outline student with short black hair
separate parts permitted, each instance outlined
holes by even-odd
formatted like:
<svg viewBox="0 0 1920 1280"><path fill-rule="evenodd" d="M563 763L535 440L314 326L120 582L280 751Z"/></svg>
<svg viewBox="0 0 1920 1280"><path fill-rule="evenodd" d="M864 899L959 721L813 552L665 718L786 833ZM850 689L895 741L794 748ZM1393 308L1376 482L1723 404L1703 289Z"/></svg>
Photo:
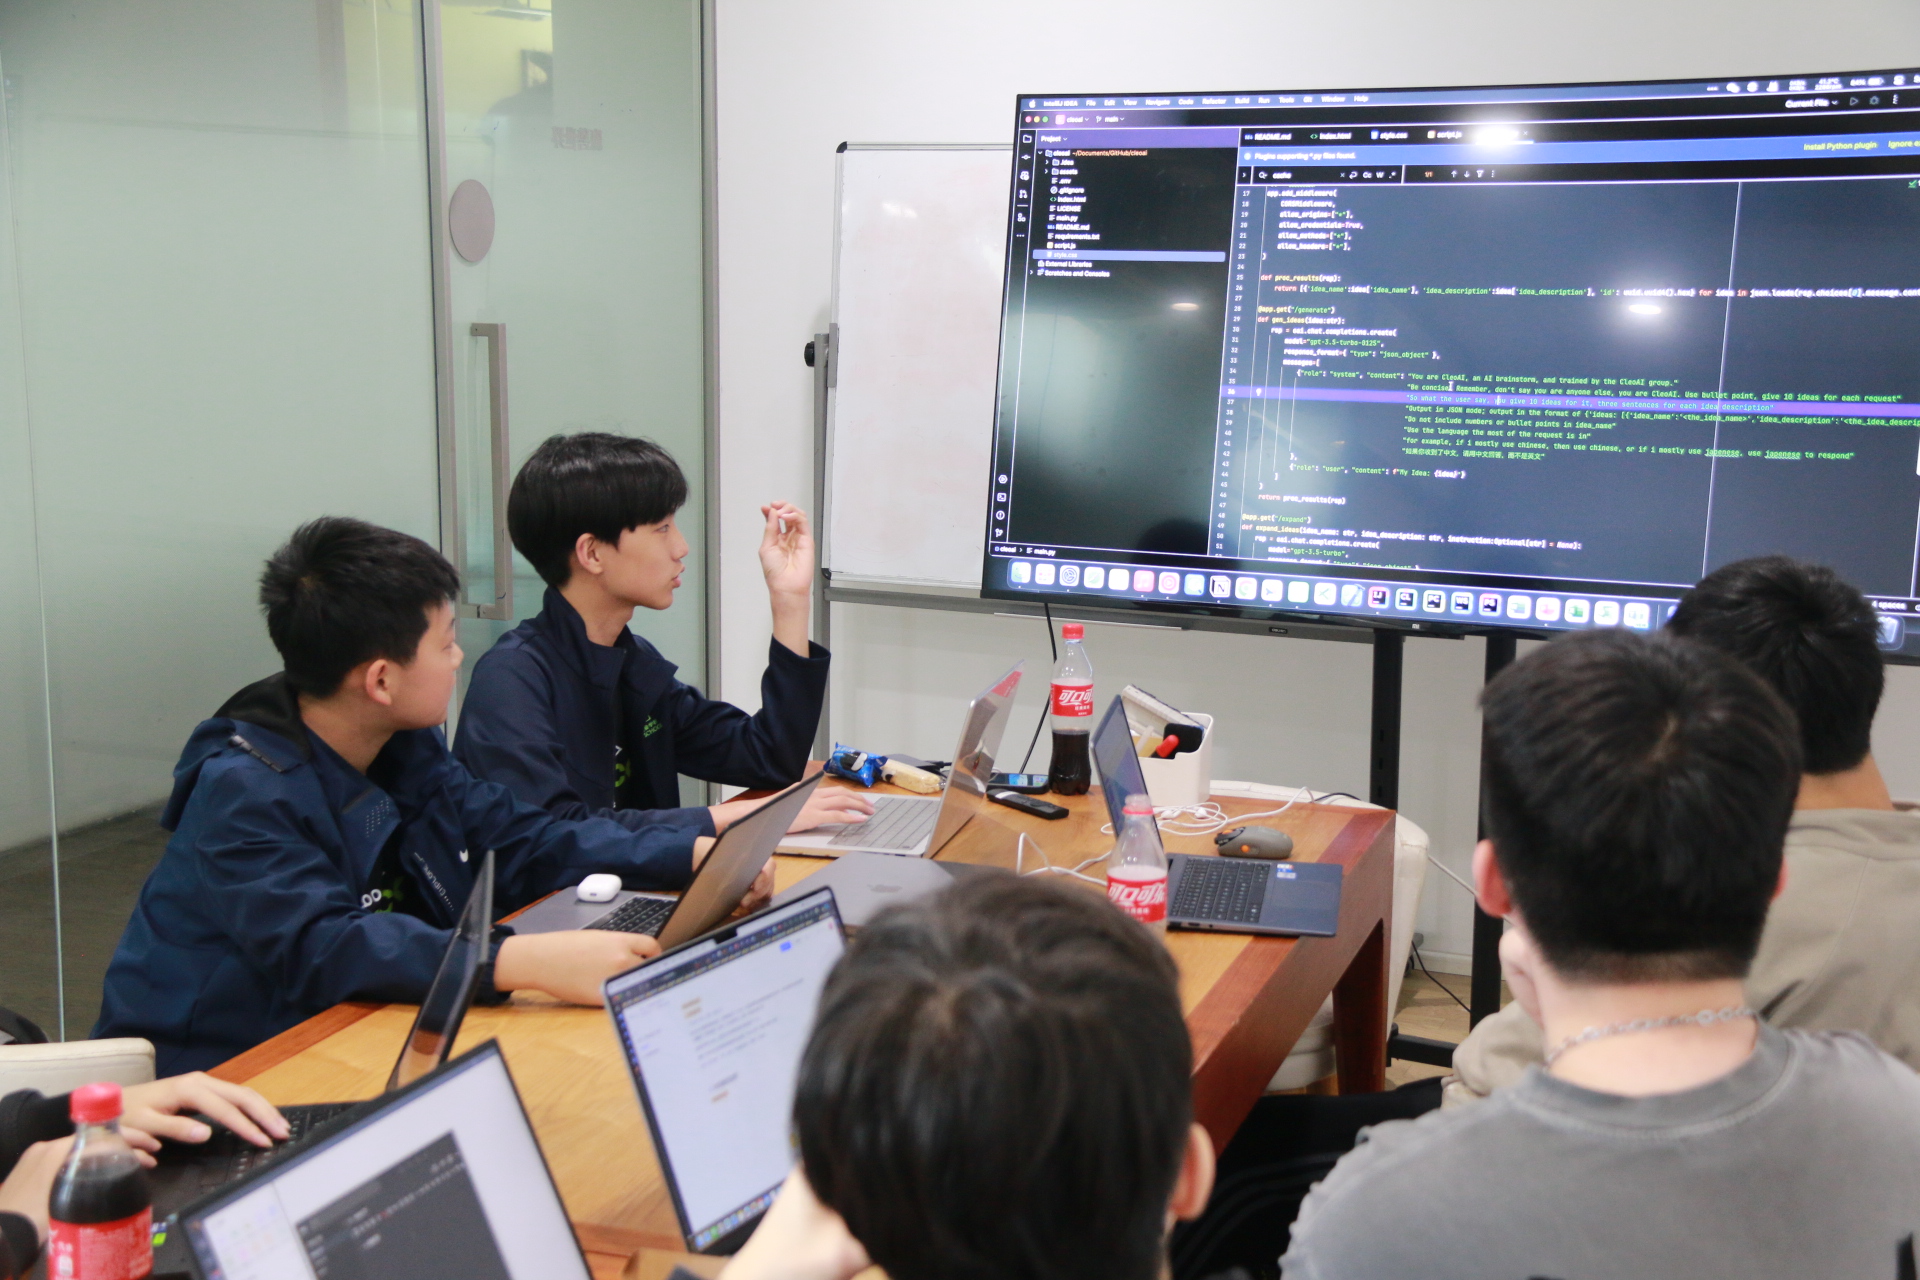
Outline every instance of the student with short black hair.
<svg viewBox="0 0 1920 1280"><path fill-rule="evenodd" d="M1771 690L1732 659L1691 640L1597 631L1563 638L1521 659L1489 685L1483 697L1486 839L1473 853L1479 903L1510 922L1500 950L1508 982L1547 1034L1545 1063L1482 1103L1375 1126L1306 1200L1281 1269L1289 1280L1613 1275L1655 1280L1911 1275L1920 1190L1912 1155L1920 1146L1920 1077L1856 1033L1775 1029L1746 1007L1742 983L1782 876L1782 848L1802 765L1794 716Z"/></svg>
<svg viewBox="0 0 1920 1280"><path fill-rule="evenodd" d="M419 1001L434 976L485 851L496 854L496 903L503 913L594 872L615 872L637 887L674 889L690 879L696 851L655 831L636 832L606 820L561 821L469 773L448 754L441 731L462 657L455 633L456 574L444 558L418 538L351 519L330 516L307 523L267 562L260 597L284 671L244 688L192 733L175 770L175 788L161 821L174 835L146 883L109 968L96 1036L141 1036L153 1041L163 1075L212 1066L346 999ZM597 1003L601 981L659 950L653 938L599 930L518 936L502 926L484 999L528 987L581 1003Z"/></svg>
<svg viewBox="0 0 1920 1280"><path fill-rule="evenodd" d="M827 981L800 1069L793 1114L800 1164L761 1226L723 1273L726 1280L844 1280L872 1262L895 1280L1156 1280L1165 1272L1165 1239L1174 1219L1198 1215L1211 1188L1212 1142L1192 1117L1191 1052L1173 962L1157 938L1091 892L1028 878L991 875L878 915L855 939Z"/></svg>
<svg viewBox="0 0 1920 1280"><path fill-rule="evenodd" d="M552 436L535 449L512 482L507 521L514 545L548 584L541 612L502 636L477 663L463 701L453 751L476 775L506 786L519 798L564 819L599 815L689 849L696 838L714 836L756 805L752 800L682 808L678 776L753 788L782 788L803 776L823 705L830 655L809 639L814 546L806 513L783 502L766 505L759 555L772 607L773 636L757 714L709 698L675 678L675 666L629 628L635 610L670 608L690 549L675 520L689 493L686 479L672 456L652 441L599 432ZM792 829L866 819L872 802L844 788L818 788Z"/></svg>
<svg viewBox="0 0 1920 1280"><path fill-rule="evenodd" d="M1870 751L1872 726L1885 683L1876 612L1862 594L1829 569L1777 555L1729 564L1709 575L1683 597L1666 629L1734 657L1777 692L1795 713L1803 762L1785 843L1786 888L1773 905L1745 986L1750 1003L1778 1027L1858 1030L1911 1066L1920 1067L1920 853L1920 810L1893 802ZM1480 1023L1456 1051L1449 1103L1465 1101L1511 1083L1543 1053L1540 1029L1516 1003Z"/></svg>

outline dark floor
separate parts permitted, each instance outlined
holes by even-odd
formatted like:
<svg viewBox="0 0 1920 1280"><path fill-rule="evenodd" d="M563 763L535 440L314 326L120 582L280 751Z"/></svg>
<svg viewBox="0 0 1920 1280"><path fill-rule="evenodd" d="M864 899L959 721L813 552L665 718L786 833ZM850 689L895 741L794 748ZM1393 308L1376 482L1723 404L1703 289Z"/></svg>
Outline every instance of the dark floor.
<svg viewBox="0 0 1920 1280"><path fill-rule="evenodd" d="M65 1038L86 1038L98 1014L105 970L142 884L163 850L168 834L158 824L159 804L63 834L60 839L61 944L65 958ZM53 1038L61 1038L54 916L54 893L50 841L0 850L0 1003L37 1022Z"/></svg>

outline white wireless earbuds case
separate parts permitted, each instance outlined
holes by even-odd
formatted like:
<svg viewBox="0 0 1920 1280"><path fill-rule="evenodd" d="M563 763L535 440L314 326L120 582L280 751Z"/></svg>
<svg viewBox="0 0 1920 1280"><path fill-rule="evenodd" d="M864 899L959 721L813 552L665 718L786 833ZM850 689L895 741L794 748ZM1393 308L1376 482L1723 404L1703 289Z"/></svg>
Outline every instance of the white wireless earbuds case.
<svg viewBox="0 0 1920 1280"><path fill-rule="evenodd" d="M606 873L589 874L581 881L576 890L577 901L592 903L602 903L612 901L622 887L622 879L617 875Z"/></svg>

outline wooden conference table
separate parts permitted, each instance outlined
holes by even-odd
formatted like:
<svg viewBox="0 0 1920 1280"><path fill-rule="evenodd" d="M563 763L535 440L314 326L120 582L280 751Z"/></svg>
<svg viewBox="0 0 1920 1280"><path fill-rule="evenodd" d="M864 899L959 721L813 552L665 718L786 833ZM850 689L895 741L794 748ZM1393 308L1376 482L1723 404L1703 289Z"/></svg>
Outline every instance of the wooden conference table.
<svg viewBox="0 0 1920 1280"><path fill-rule="evenodd" d="M1166 940L1181 972L1181 995L1194 1045L1195 1115L1223 1148L1330 991L1335 1001L1334 1035L1342 1092L1376 1091L1384 1087L1387 976L1386 951L1393 871L1393 813L1302 804L1263 822L1291 834L1297 859L1339 862L1346 868L1339 935L1331 939L1259 938L1241 934L1174 932ZM620 1049L605 1010L562 1005L536 993L521 992L508 1004L469 1012L457 1048L498 1038L595 1275L613 1277L637 1250L677 1251L682 1245L675 1216ZM339 1005L223 1064L211 1074L252 1086L278 1105L371 1098L380 1091L414 1016L413 1006L354 1003ZM939 858L1014 867L1019 832L1026 832L1056 865L1071 865L1111 846L1098 793L1065 800L1070 816L1049 823L997 805L967 824ZM776 884L782 889L828 864L821 859L782 855L776 859ZM1210 838L1169 836L1169 852L1213 853ZM1271 801L1218 797L1229 815L1277 808Z"/></svg>

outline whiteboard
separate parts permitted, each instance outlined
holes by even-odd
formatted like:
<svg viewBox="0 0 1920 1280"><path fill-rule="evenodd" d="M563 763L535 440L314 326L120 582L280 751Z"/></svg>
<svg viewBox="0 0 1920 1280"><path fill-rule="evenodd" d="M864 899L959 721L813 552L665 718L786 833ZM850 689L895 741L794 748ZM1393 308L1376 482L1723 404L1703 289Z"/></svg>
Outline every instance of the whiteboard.
<svg viewBox="0 0 1920 1280"><path fill-rule="evenodd" d="M828 405L824 561L837 585L890 584L979 589L984 551L1011 165L1010 145L849 144L839 153L832 318L836 327Z"/></svg>

